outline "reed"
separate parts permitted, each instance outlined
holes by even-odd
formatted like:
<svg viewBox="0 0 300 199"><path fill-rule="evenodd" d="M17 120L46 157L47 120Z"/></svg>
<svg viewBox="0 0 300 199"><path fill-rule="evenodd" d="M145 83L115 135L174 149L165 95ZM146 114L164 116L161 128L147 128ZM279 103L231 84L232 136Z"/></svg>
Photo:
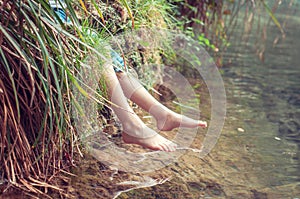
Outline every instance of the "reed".
<svg viewBox="0 0 300 199"><path fill-rule="evenodd" d="M231 38L236 29L242 27L237 27L238 21L243 19L244 23L243 32L240 38L234 38L234 41L247 41L251 32L256 32L254 33L263 36L256 41L257 45L257 53L259 58L263 61L263 56L265 49L266 33L265 31L267 26L273 23L278 27L281 35L274 39L274 43L278 42L279 37L285 38L284 27L285 21L280 23L276 16L276 11L282 2L278 0L274 1L260 0L250 0L236 1L232 0L228 1L222 0L217 1L213 0L204 1L204 0L177 0L172 2L176 5L177 11L177 17L186 33L198 40L200 44L213 50L212 53L218 66L222 65L223 54L231 44ZM290 0L285 3L291 6L294 4L294 0ZM258 21L258 24L253 22ZM261 20L263 19L269 19L267 20Z"/></svg>

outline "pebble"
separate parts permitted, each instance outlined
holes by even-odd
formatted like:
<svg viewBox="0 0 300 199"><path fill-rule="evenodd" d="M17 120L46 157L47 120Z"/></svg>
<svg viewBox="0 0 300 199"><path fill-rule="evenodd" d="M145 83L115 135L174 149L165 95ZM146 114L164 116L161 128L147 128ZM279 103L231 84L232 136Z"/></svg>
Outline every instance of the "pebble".
<svg viewBox="0 0 300 199"><path fill-rule="evenodd" d="M236 129L240 132L244 132L246 131L242 128L238 128Z"/></svg>
<svg viewBox="0 0 300 199"><path fill-rule="evenodd" d="M274 137L274 139L280 141L281 139L282 138L276 137Z"/></svg>

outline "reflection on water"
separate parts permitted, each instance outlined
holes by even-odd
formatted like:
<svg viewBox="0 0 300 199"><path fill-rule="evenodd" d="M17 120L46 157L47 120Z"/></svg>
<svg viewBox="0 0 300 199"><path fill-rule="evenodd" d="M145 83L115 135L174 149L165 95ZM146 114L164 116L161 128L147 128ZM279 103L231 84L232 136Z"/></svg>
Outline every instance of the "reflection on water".
<svg viewBox="0 0 300 199"><path fill-rule="evenodd" d="M266 187L282 186L300 182L300 80L300 55L299 51L300 43L300 19L299 2L295 2L293 9L289 9L286 15L287 6L281 6L277 12L278 20L285 23L285 38L283 38L278 28L270 22L265 33L264 50L263 54L255 54L259 35L255 34L255 29L244 40L236 42L232 41L232 45L224 56L225 61L231 62L230 67L224 67L224 81L227 82L228 101L233 102L237 106L229 106L229 115L234 114L244 123L245 133L237 135L255 147L253 154L262 158L252 163L249 167L255 166L261 170L257 174L261 177L260 181ZM243 29L243 26L237 26L233 35L240 35ZM258 56L264 61L259 61Z"/></svg>

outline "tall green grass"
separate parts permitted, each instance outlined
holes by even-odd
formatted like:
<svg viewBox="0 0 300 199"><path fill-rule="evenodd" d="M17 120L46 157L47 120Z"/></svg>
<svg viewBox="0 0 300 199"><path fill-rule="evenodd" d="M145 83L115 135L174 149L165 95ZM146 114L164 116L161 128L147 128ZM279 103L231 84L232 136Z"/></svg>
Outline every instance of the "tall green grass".
<svg viewBox="0 0 300 199"><path fill-rule="evenodd" d="M78 136L72 125L71 105L72 101L72 89L78 89L83 96L87 95L76 80L77 69L80 68L81 62L89 51L97 52L93 47L93 41L87 36L79 25L79 19L76 13L82 13L82 15L90 16L85 7L79 6L79 10L74 10L74 4L67 0L67 13L72 22L73 26L66 26L53 11L49 6L46 0L24 0L16 1L0 1L0 46L0 134L0 170L1 178L6 180L8 186L13 185L21 189L46 196L46 192L48 188L65 193L58 187L53 185L55 175L73 165L75 154L81 154ZM86 23L86 29L90 25Z"/></svg>

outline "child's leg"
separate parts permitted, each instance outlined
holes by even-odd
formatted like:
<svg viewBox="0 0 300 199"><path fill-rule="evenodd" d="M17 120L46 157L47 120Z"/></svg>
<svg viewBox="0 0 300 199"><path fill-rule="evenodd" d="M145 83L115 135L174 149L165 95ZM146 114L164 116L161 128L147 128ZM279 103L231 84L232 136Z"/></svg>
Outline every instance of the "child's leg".
<svg viewBox="0 0 300 199"><path fill-rule="evenodd" d="M143 146L150 149L155 150L174 151L176 147L174 143L161 136L156 132L146 126L142 121L134 112L127 102L127 98L125 97L117 77L112 66L113 65L108 64L104 66L103 75L105 79L107 87L111 100L113 104L112 107L117 116L121 122L123 127L124 132L122 133L123 139L125 143L136 144Z"/></svg>
<svg viewBox="0 0 300 199"><path fill-rule="evenodd" d="M154 116L157 122L158 129L167 131L180 126L183 127L194 128L199 126L203 127L207 127L207 123L204 121L195 120L182 115L176 113L172 111L163 105L159 102L150 94L147 91L138 81L132 77L128 77L125 73L117 73L121 86L126 97L130 98L134 102L142 108Z"/></svg>

